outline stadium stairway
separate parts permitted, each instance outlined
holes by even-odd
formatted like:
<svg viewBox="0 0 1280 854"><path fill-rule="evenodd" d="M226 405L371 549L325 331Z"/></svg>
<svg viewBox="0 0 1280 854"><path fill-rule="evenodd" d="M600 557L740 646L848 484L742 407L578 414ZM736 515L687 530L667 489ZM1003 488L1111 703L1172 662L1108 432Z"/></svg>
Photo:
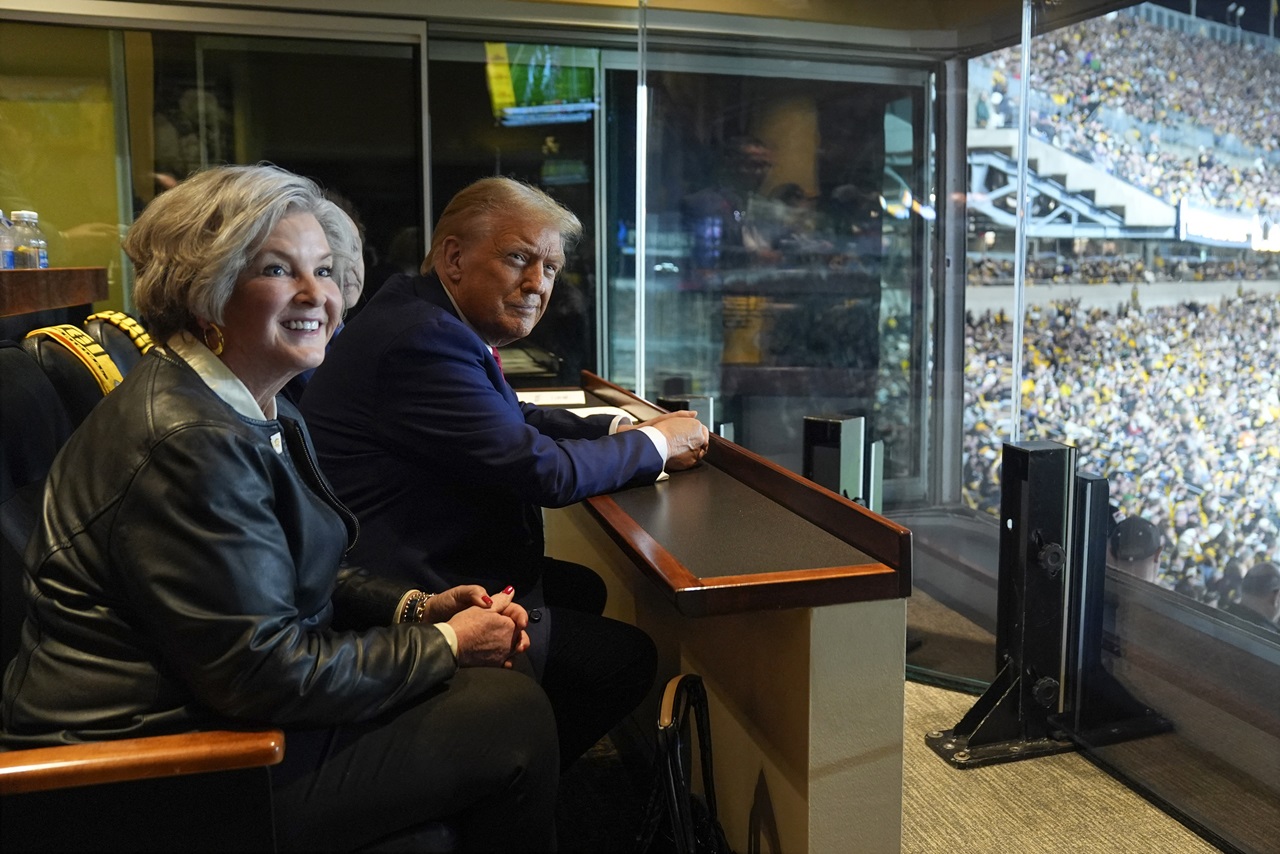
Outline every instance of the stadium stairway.
<svg viewBox="0 0 1280 854"><path fill-rule="evenodd" d="M1091 236L1083 233L1090 223L1106 230L1109 237L1131 237L1141 239L1171 239L1174 235L1176 212L1175 207L1148 193L1121 180L1095 165L1034 137L1028 140L1028 165L1038 181L1044 184L1040 192L1053 192L1056 187L1066 192L1058 199L1081 217L1071 236ZM984 159L989 169L998 164L1006 166L1016 175L1017 131L1012 128L969 128L968 143L971 162ZM1011 215L995 207L992 218ZM995 158L982 158L984 152L995 153ZM1057 235L1042 233L1047 237Z"/></svg>

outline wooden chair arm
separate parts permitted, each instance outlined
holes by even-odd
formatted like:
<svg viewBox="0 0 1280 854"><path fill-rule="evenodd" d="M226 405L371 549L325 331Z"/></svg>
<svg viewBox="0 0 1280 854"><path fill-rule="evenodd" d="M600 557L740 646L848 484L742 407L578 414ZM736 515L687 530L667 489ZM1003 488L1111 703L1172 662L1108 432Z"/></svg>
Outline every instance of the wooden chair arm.
<svg viewBox="0 0 1280 854"><path fill-rule="evenodd" d="M278 730L247 732L218 730L171 735L86 743L0 752L0 796L80 786L274 765L280 762L284 754L284 735Z"/></svg>

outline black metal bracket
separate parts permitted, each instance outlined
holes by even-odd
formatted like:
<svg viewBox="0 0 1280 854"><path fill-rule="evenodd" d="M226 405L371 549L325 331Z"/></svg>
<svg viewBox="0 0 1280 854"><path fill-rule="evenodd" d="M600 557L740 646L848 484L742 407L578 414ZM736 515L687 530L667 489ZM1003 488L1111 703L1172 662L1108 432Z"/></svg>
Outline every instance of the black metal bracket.
<svg viewBox="0 0 1280 854"><path fill-rule="evenodd" d="M950 764L958 768L970 768L1074 750L1075 744L1054 728L1044 728L1041 734L1018 714L1025 688L1020 677L1012 674L1011 665L1007 663L988 689L954 728L926 733L926 744Z"/></svg>
<svg viewBox="0 0 1280 854"><path fill-rule="evenodd" d="M1064 684L1069 678L1065 604L1073 582L1073 483L1077 452L1074 447L1046 441L1004 445L1001 482L1001 515L997 621L997 678L954 728L927 733L926 743L955 768L968 768L1073 750L1076 745L1050 719L1064 711Z"/></svg>

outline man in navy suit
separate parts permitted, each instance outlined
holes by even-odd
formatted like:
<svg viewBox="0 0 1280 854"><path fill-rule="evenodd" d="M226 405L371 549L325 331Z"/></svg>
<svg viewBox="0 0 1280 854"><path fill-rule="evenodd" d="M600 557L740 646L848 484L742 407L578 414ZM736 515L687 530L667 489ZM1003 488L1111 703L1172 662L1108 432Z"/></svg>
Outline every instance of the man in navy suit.
<svg viewBox="0 0 1280 854"><path fill-rule="evenodd" d="M421 275L393 275L347 326L308 385L302 406L324 469L341 499L358 515L361 527L350 561L436 591L461 583L480 583L495 592L509 583L530 613L531 665L556 707L564 765L585 751L649 692L657 662L652 643L639 629L600 616L605 600L604 583L591 569L545 557L540 508L562 506L633 484L651 484L663 471L691 467L706 452L707 429L689 412L669 414L637 426L610 416L585 417L519 402L500 370L495 349L529 334L544 313L569 243L581 236L579 219L540 190L507 178L485 178L457 193L440 218Z"/></svg>

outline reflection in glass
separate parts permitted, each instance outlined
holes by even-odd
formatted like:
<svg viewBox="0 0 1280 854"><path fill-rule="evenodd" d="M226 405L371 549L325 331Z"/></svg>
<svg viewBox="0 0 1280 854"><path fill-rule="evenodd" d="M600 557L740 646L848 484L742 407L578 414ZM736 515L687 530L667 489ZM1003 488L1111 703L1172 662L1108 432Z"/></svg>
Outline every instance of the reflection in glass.
<svg viewBox="0 0 1280 854"><path fill-rule="evenodd" d="M130 88L129 104L134 130L130 140L134 165L133 193L136 210L196 169L215 164L268 161L315 179L350 208L365 230L366 285L360 305L367 301L388 275L421 260L420 236L408 247L402 235L416 230L421 219L422 193L416 50L403 46L298 39L237 37L158 31L135 34L125 55L132 79L145 80L151 85Z"/></svg>
<svg viewBox="0 0 1280 854"><path fill-rule="evenodd" d="M886 479L918 474L922 424L922 301L926 237L934 212L924 165L923 87L737 74L652 70L647 81L650 99L643 393L648 397L709 396L715 400L716 428L741 444L793 470L801 471L803 417L828 413L870 416L872 438L886 441Z"/></svg>
<svg viewBox="0 0 1280 854"><path fill-rule="evenodd" d="M120 77L114 60L119 34L104 30L0 21L0 207L8 217L15 210L35 210L47 242L50 267L102 267L108 270L112 300L120 300L125 279L119 242L122 224L128 225L128 213L118 202L120 151L116 130L123 120L121 106L115 102L115 86ZM48 317L49 323L84 319L79 307L75 317ZM76 57L74 66L68 67L68 56ZM10 334L21 336L25 329Z"/></svg>

